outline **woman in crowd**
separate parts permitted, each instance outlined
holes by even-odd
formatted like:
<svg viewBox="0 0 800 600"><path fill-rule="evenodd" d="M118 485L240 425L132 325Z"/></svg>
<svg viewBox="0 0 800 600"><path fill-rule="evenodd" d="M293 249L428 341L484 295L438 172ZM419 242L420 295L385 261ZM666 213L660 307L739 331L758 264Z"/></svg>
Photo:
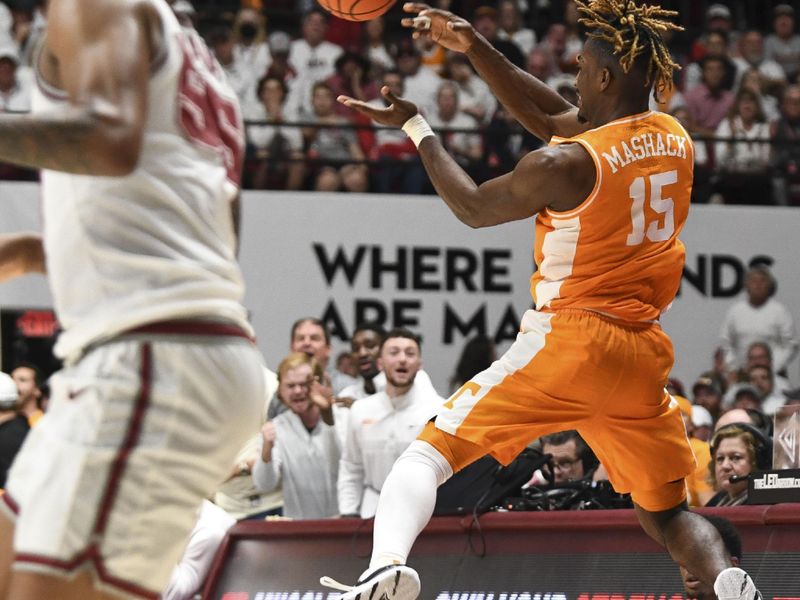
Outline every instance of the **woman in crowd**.
<svg viewBox="0 0 800 600"><path fill-rule="evenodd" d="M536 45L537 39L534 31L524 26L522 16L518 4L515 0L501 0L498 7L498 18L500 27L498 31L498 38L512 41L517 44L526 57L533 50Z"/></svg>
<svg viewBox="0 0 800 600"><path fill-rule="evenodd" d="M288 90L286 83L278 77L267 75L260 80L257 87L257 96L259 101L254 110L253 120L265 122L261 124L248 126L247 131L251 154L255 160L252 175L252 188L257 189L280 189L297 190L301 188L304 176L303 141L300 129L290 124L298 119L286 105Z"/></svg>
<svg viewBox="0 0 800 600"><path fill-rule="evenodd" d="M460 110L475 119L479 124L484 125L488 124L494 115L497 108L497 101L485 82L476 75L466 55L458 53L451 53L447 58L443 75L447 79L451 79L459 88Z"/></svg>
<svg viewBox="0 0 800 600"><path fill-rule="evenodd" d="M249 8L242 8L238 13L234 25L234 36L235 40L234 53L234 58L238 68L246 72L253 82L258 81L265 73L271 61L271 56L267 41L265 17L256 10Z"/></svg>
<svg viewBox="0 0 800 600"><path fill-rule="evenodd" d="M377 83L372 77L369 61L359 54L347 50L339 56L335 63L335 72L326 81L335 96L346 95L365 102L375 99L379 96ZM336 113L347 118L352 118L355 114L353 110L338 102L333 105Z"/></svg>
<svg viewBox="0 0 800 600"><path fill-rule="evenodd" d="M717 168L721 176L718 185L718 189L727 204L771 204L771 194L765 191L770 190L771 184L769 167L770 153L770 130L758 97L750 88L742 87L738 92L727 118L722 121L716 131L717 138L737 138L737 141L728 140L715 142L715 152Z"/></svg>
<svg viewBox="0 0 800 600"><path fill-rule="evenodd" d="M733 506L742 504L746 501L748 484L747 477L756 467L757 441L753 433L735 423L721 428L712 437L710 446L711 452L710 475L714 483L714 487L717 492L705 506Z"/></svg>
<svg viewBox="0 0 800 600"><path fill-rule="evenodd" d="M757 95L760 106L764 114L766 121L771 123L780 118L780 112L777 98L764 92L764 80L758 69L752 68L746 71L742 76L740 84L740 89L748 89Z"/></svg>
<svg viewBox="0 0 800 600"><path fill-rule="evenodd" d="M692 190L692 203L707 203L713 191L712 186L712 170L709 164L708 147L706 141L694 141L694 160L695 164L694 179ZM694 120L688 108L684 104L680 104L670 111L670 114L678 120L691 135L698 133Z"/></svg>
<svg viewBox="0 0 800 600"><path fill-rule="evenodd" d="M312 87L312 100L313 114L310 120L317 125L308 128L306 133L308 144L307 158L320 162L314 175L313 190L318 191L338 191L342 189L353 192L366 192L368 188L368 170L363 161L365 156L358 142L354 129L342 126L351 122L335 113L335 95L327 83L319 82Z"/></svg>
<svg viewBox="0 0 800 600"><path fill-rule="evenodd" d="M383 16L379 16L364 23L363 34L363 44L364 54L371 64L383 71L389 70L395 68L395 63L391 53L388 47L385 35L385 21ZM377 77L377 73L373 73L373 76Z"/></svg>

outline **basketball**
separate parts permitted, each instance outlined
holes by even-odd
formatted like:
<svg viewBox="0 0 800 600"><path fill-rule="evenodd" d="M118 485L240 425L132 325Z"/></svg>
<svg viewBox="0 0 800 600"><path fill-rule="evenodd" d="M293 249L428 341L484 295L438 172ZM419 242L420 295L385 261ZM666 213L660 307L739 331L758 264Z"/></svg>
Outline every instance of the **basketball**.
<svg viewBox="0 0 800 600"><path fill-rule="evenodd" d="M367 21L378 17L384 14L394 4L395 0L318 0L319 4L329 13L341 19L352 21Z"/></svg>

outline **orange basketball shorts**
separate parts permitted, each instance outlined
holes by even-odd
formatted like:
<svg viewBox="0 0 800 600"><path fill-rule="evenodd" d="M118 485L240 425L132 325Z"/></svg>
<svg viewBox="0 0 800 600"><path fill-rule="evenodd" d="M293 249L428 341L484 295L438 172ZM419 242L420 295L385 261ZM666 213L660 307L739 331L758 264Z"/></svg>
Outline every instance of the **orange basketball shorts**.
<svg viewBox="0 0 800 600"><path fill-rule="evenodd" d="M585 310L562 310L552 313L530 310L525 313L517 339L501 358L461 387L442 407L435 420L420 436L452 459L456 471L488 452L504 465L510 463L526 445L542 435L576 428L601 460L615 489L620 493L655 490L694 471L695 463L677 403L664 390L674 359L671 342L658 324L624 324Z"/></svg>

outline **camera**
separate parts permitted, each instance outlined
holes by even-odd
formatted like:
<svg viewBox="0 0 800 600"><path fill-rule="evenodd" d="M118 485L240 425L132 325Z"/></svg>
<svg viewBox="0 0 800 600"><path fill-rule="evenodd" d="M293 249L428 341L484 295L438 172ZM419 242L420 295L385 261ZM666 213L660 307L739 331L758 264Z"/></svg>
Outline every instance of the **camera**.
<svg viewBox="0 0 800 600"><path fill-rule="evenodd" d="M592 481L591 475L577 481L546 487L532 487L522 490L521 496L505 498L501 505L502 509L510 511L534 511L579 510L632 508L633 504L629 494L620 494L616 492L608 481Z"/></svg>

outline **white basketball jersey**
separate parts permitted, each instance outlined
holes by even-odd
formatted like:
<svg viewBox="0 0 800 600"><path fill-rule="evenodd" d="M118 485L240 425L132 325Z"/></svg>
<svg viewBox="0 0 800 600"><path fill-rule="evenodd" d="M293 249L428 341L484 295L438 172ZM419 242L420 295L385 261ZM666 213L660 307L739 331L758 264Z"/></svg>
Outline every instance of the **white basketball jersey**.
<svg viewBox="0 0 800 600"><path fill-rule="evenodd" d="M44 170L42 177L46 262L57 315L64 330L54 350L62 359L77 355L86 346L144 324L171 319L211 319L232 322L252 333L241 302L245 290L236 258L231 202L237 193L244 141L240 109L234 93L225 82L221 69L197 34L181 28L165 0L147 0L159 11L164 35L164 51L153 61L144 138L139 163L134 172L124 177L80 176ZM66 95L46 83L38 73L33 112L52 111L64 106Z"/></svg>

